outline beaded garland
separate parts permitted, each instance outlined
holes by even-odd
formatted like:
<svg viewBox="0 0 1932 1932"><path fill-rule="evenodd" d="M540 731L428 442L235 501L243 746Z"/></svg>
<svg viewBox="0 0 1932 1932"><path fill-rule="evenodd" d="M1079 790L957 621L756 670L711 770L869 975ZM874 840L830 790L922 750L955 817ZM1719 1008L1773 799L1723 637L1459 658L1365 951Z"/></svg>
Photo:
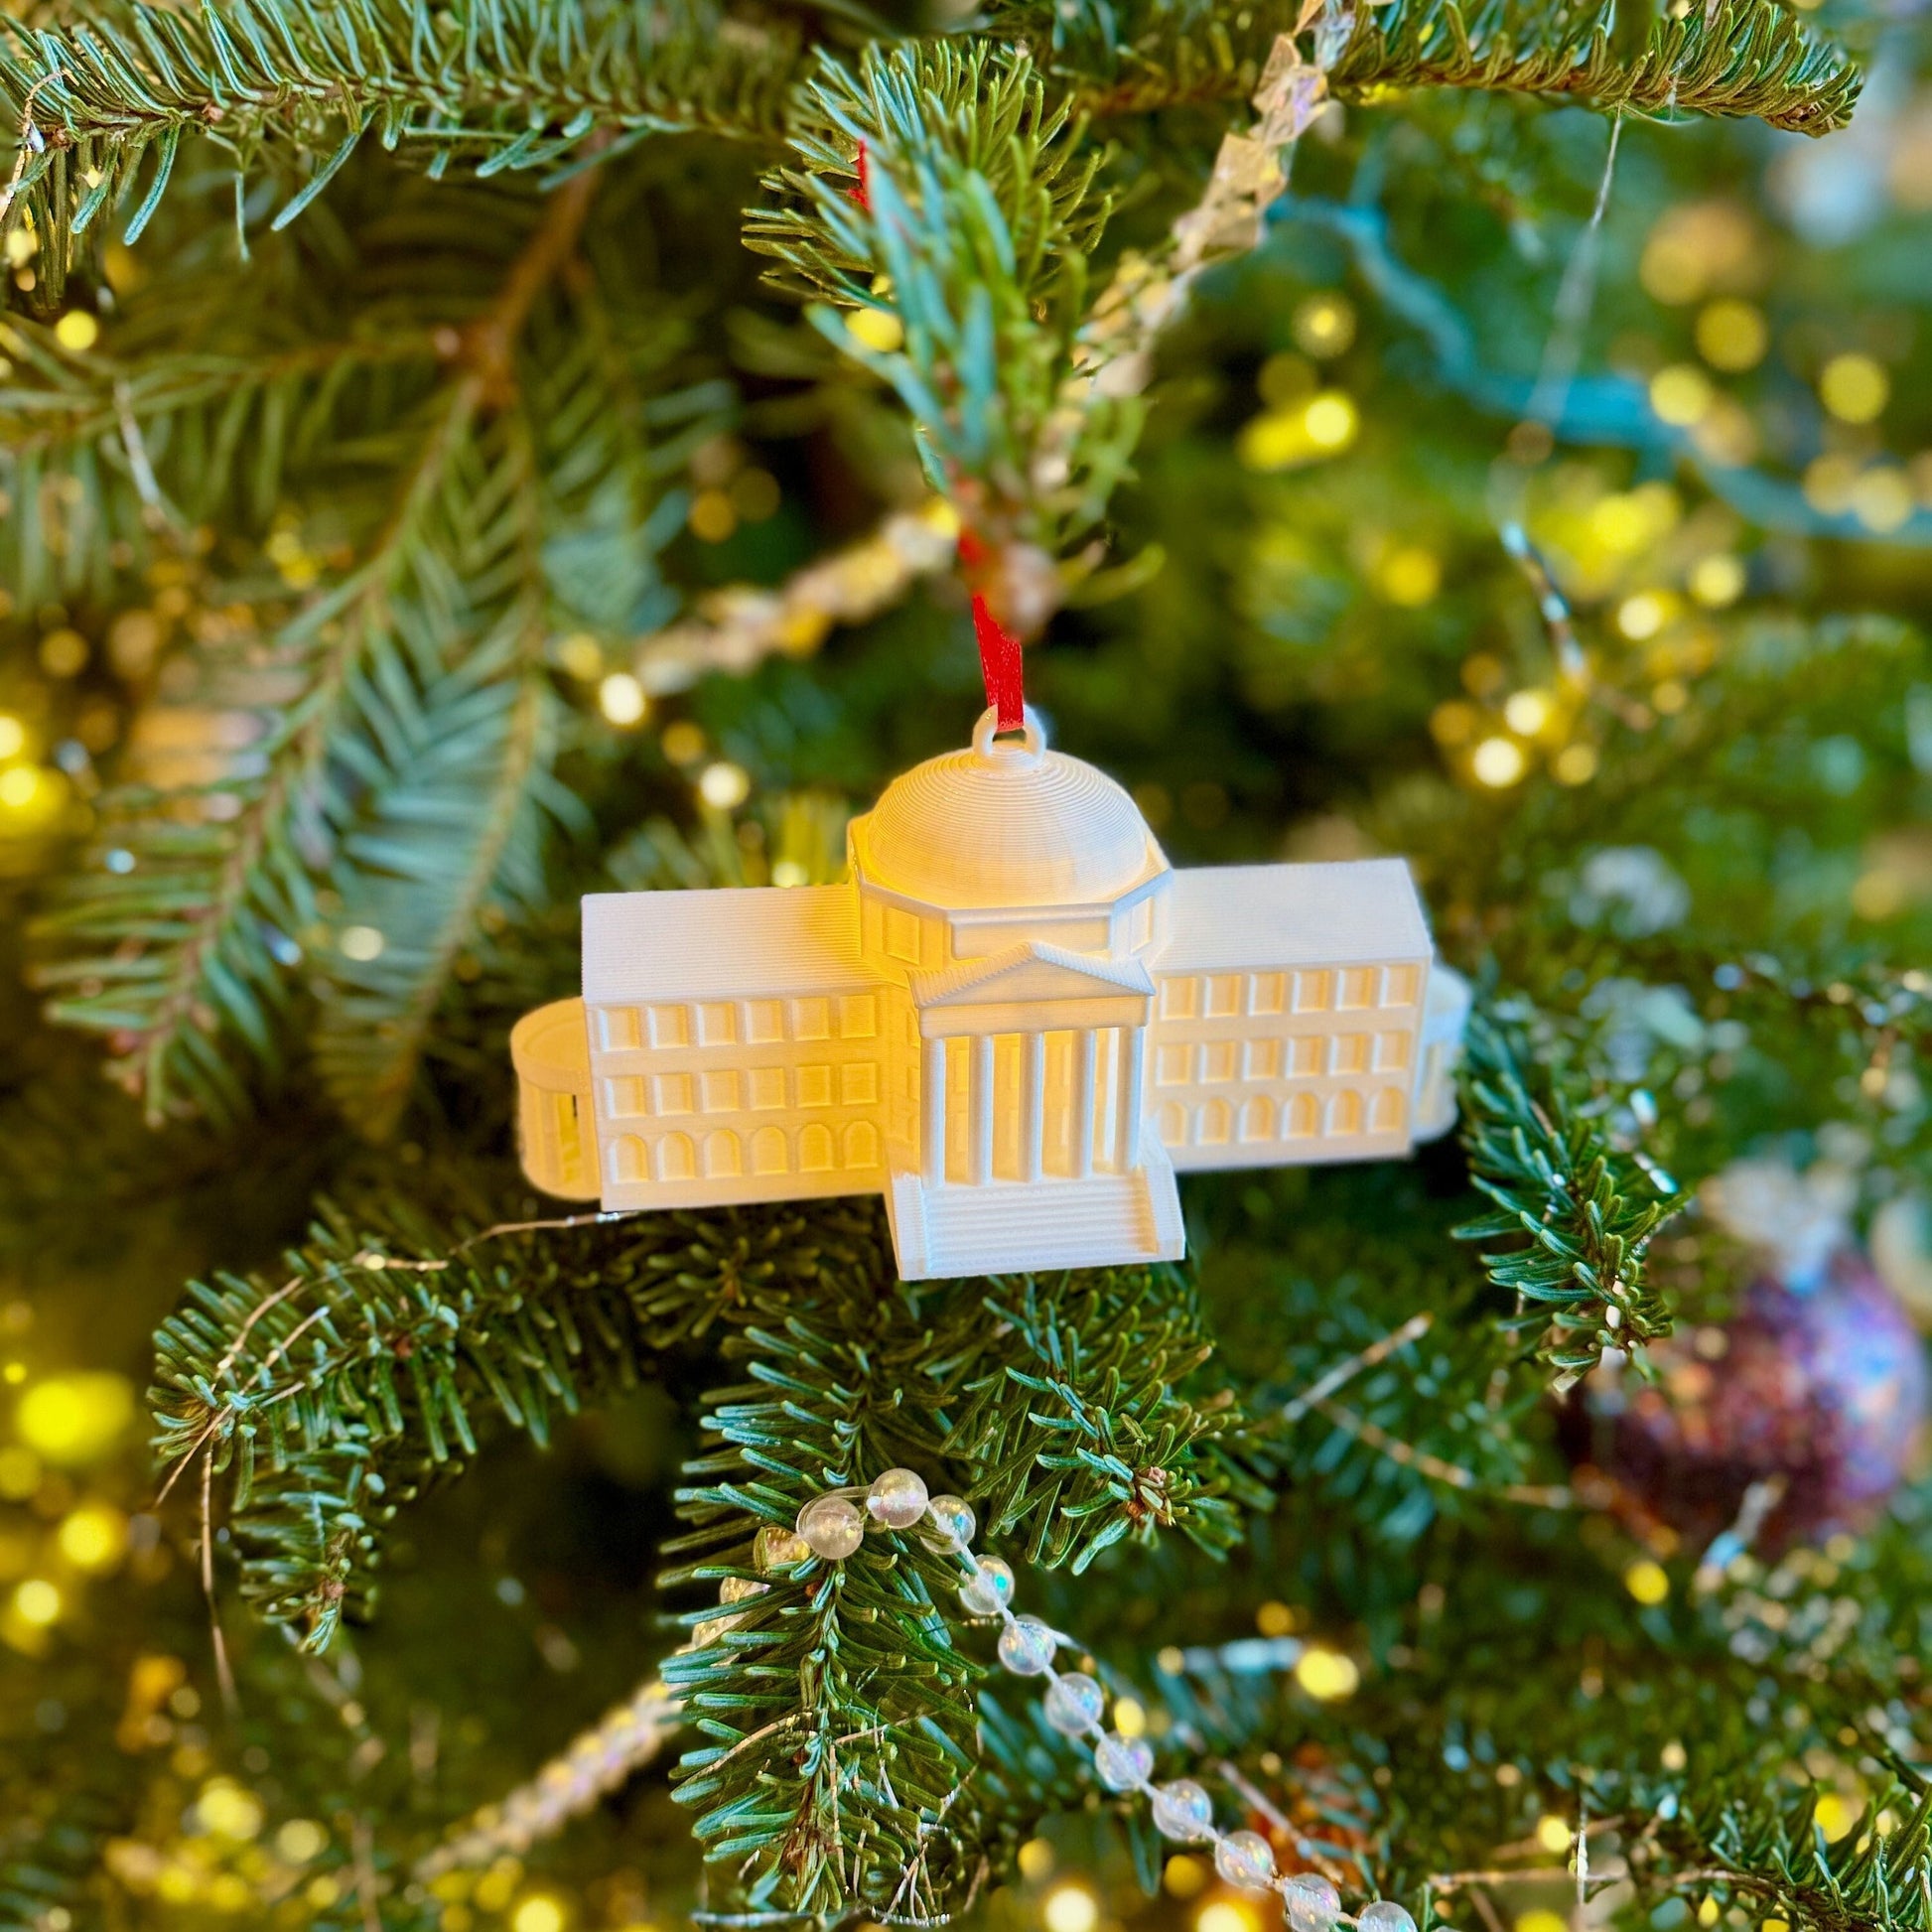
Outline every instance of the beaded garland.
<svg viewBox="0 0 1932 1932"><path fill-rule="evenodd" d="M1279 1894L1291 1932L1328 1932L1341 1923L1364 1932L1416 1932L1416 1922L1406 1908L1391 1900L1373 1900L1353 1916L1343 1911L1337 1887L1317 1872L1279 1873L1269 1840L1253 1830L1221 1831L1208 1792L1194 1779L1152 1780L1153 1750L1146 1740L1104 1725L1107 1693L1099 1680L1082 1672L1060 1672L1053 1661L1059 1647L1078 1647L1039 1618L1012 1610L1015 1573L1001 1558L975 1555L970 1546L978 1524L970 1503L952 1494L932 1495L914 1470L895 1467L868 1486L842 1487L813 1498L797 1512L794 1537L763 1531L766 1561L798 1561L807 1553L837 1563L857 1552L869 1528L915 1532L930 1551L955 1557L963 1568L958 1597L969 1614L1001 1619L998 1653L1002 1665L1016 1676L1045 1679L1043 1710L1047 1723L1064 1736L1091 1740L1095 1776L1113 1794L1135 1793L1149 1800L1156 1829L1177 1844L1210 1846L1216 1871L1225 1882L1244 1891ZM769 1548L781 1540L792 1548Z"/></svg>

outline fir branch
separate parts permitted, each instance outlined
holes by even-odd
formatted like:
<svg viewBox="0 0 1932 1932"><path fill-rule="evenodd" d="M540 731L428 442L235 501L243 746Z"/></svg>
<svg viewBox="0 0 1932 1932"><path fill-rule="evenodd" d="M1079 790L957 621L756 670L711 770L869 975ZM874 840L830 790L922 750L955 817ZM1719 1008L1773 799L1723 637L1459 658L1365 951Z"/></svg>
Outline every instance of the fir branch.
<svg viewBox="0 0 1932 1932"><path fill-rule="evenodd" d="M987 1533L996 1544L1023 1533L1028 1562L1083 1572L1103 1550L1128 1537L1150 1540L1160 1528L1176 1527L1203 1550L1219 1556L1239 1539L1235 1500L1265 1508L1268 1494L1243 1467L1235 1452L1243 1424L1226 1389L1190 1401L1178 1391L1212 1354L1191 1276L1182 1270L1092 1271L1043 1281L1032 1277L988 1292L969 1324L947 1339L959 1362L947 1391L951 1452L973 1465L969 1494L987 1511Z"/></svg>
<svg viewBox="0 0 1932 1932"><path fill-rule="evenodd" d="M366 1615L383 1527L429 1482L463 1468L489 1431L507 1425L546 1443L560 1416L576 1413L592 1393L632 1382L656 1353L705 1333L758 1278L809 1283L819 1258L798 1215L651 1216L613 1238L586 1231L536 1237L514 1229L463 1241L410 1204L384 1199L353 1214L326 1207L307 1245L289 1255L283 1276L223 1277L191 1287L186 1304L158 1330L154 1409L158 1460L173 1482L200 1457L212 1458L218 1501L241 1562L242 1591L269 1620L289 1625L311 1649L327 1646L345 1609Z"/></svg>
<svg viewBox="0 0 1932 1932"><path fill-rule="evenodd" d="M10 220L30 210L38 233L64 256L71 236L137 196L129 239L148 221L186 142L207 143L228 157L239 181L260 164L306 158L309 175L274 217L279 228L299 212L365 141L402 153L438 176L457 163L482 174L554 166L595 144L680 130L770 141L780 132L784 98L804 58L801 23L782 12L726 17L710 0L646 7L620 0L469 0L450 8L419 0L346 0L285 8L271 0L233 0L193 13L122 0L93 10L84 28L0 22L0 99L7 122L36 130L42 144L25 165Z"/></svg>
<svg viewBox="0 0 1932 1932"><path fill-rule="evenodd" d="M1600 1361L1604 1349L1636 1350L1671 1331L1671 1310L1643 1280L1644 1255L1658 1227L1683 1203L1608 1145L1583 1113L1555 1070L1531 1053L1527 1039L1506 1022L1480 1010L1471 1016L1463 1079L1464 1131L1474 1183L1501 1210L1454 1230L1461 1239L1488 1241L1515 1236L1519 1245L1485 1251L1481 1259L1491 1281L1516 1299L1508 1326L1544 1337L1537 1357L1557 1372L1556 1387L1566 1389Z"/></svg>
<svg viewBox="0 0 1932 1932"><path fill-rule="evenodd" d="M1475 88L1570 100L1603 112L1659 116L1754 117L1781 128L1822 136L1847 122L1859 90L1859 74L1841 51L1772 0L1730 0L1653 18L1641 47L1632 47L1611 4L1575 7L1538 0L1393 0L1355 10L1352 32L1330 70L1331 89L1342 98L1373 100L1424 87ZM1274 39L1297 25L1295 5L1253 9L1231 24L1204 0L1145 0L1125 8L1095 4L1046 7L1028 1L999 10L999 24L1054 51L1053 67L1084 110L1102 118L1142 114L1174 105L1229 101L1252 94Z"/></svg>

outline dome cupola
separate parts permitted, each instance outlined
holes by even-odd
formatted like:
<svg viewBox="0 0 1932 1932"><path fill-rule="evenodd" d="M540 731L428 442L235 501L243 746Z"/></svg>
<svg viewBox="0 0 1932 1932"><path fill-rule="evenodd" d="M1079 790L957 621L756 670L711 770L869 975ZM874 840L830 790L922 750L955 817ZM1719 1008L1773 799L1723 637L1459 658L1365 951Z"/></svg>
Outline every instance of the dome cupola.
<svg viewBox="0 0 1932 1932"><path fill-rule="evenodd" d="M889 785L873 812L852 826L855 852L867 876L892 892L952 909L1088 905L1110 900L1167 865L1141 813L1125 789L1090 763L1048 749L1038 716L1029 707L1021 742L996 742L992 709L981 715L970 749L926 760Z"/></svg>

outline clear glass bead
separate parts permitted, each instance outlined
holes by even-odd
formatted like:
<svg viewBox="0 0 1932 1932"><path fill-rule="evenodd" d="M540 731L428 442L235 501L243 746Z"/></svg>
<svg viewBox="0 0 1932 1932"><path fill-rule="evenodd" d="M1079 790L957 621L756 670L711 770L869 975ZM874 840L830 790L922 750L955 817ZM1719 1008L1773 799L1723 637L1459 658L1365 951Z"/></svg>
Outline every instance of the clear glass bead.
<svg viewBox="0 0 1932 1932"><path fill-rule="evenodd" d="M1357 1925L1361 1932L1417 1932L1416 1920L1401 1904L1388 1900L1376 1900L1362 1908L1357 1917Z"/></svg>
<svg viewBox="0 0 1932 1932"><path fill-rule="evenodd" d="M994 1615L1010 1604L1015 1590L1014 1572L1004 1560L994 1557L980 1557L975 1575L960 1585L959 1593L962 1604L971 1615Z"/></svg>
<svg viewBox="0 0 1932 1932"><path fill-rule="evenodd" d="M970 1504L958 1496L943 1494L929 1499L926 1511L927 1521L920 1535L928 1547L940 1552L961 1553L968 1547L977 1528L977 1518Z"/></svg>
<svg viewBox="0 0 1932 1932"><path fill-rule="evenodd" d="M1258 1891L1266 1890L1274 1878L1275 1863L1272 1848L1266 1838L1252 1830L1238 1830L1222 1838L1215 1846L1214 1859L1216 1870L1224 1881L1239 1888Z"/></svg>
<svg viewBox="0 0 1932 1932"><path fill-rule="evenodd" d="M753 1552L755 1567L764 1571L786 1568L808 1560L813 1553L810 1547L795 1530L767 1524L759 1530L754 1540Z"/></svg>
<svg viewBox="0 0 1932 1932"><path fill-rule="evenodd" d="M796 1520L797 1531L815 1555L828 1560L840 1560L853 1554L864 1540L864 1519L850 1500L840 1495L823 1495L812 1500L801 1509Z"/></svg>
<svg viewBox="0 0 1932 1932"><path fill-rule="evenodd" d="M726 1577L720 1584L720 1600L724 1603L732 1603L745 1600L768 1590L769 1586L763 1582L738 1577Z"/></svg>
<svg viewBox="0 0 1932 1932"><path fill-rule="evenodd" d="M1097 1723L1104 1708L1105 1698L1101 1684L1084 1673L1069 1673L1059 1677L1047 1690L1043 1703L1045 1719L1052 1727L1067 1735L1081 1735Z"/></svg>
<svg viewBox="0 0 1932 1932"><path fill-rule="evenodd" d="M1340 1917L1340 1897L1334 1885L1319 1873L1304 1872L1286 1880L1281 1887L1287 1922L1293 1932L1330 1932Z"/></svg>
<svg viewBox="0 0 1932 1932"><path fill-rule="evenodd" d="M1050 1667L1056 1646L1056 1639L1050 1627L1035 1616L1020 1616L1007 1625L1002 1632L998 1647L1001 1662L1016 1675L1030 1676L1042 1674Z"/></svg>
<svg viewBox="0 0 1932 1932"><path fill-rule="evenodd" d="M1153 1820L1158 1830L1166 1837L1183 1843L1196 1842L1206 1837L1212 1829L1212 1802L1206 1790L1192 1779L1178 1779L1156 1787L1152 1803Z"/></svg>
<svg viewBox="0 0 1932 1932"><path fill-rule="evenodd" d="M1110 1732L1098 1741L1094 1749L1095 1770L1099 1781L1109 1790L1117 1793L1140 1787L1152 1769L1154 1758L1152 1747L1145 1739Z"/></svg>
<svg viewBox="0 0 1932 1932"><path fill-rule="evenodd" d="M917 1523L925 1513L928 1501L927 1485L915 1471L905 1468L894 1468L885 1472L872 1483L867 1498L867 1509L875 1520L890 1529L906 1529Z"/></svg>

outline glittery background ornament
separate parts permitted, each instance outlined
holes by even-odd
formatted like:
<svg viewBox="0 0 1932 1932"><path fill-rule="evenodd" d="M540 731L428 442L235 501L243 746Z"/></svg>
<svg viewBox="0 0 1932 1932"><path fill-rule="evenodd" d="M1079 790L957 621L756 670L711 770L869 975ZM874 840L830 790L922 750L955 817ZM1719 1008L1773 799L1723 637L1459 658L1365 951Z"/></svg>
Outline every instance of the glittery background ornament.
<svg viewBox="0 0 1932 1932"><path fill-rule="evenodd" d="M1768 1556L1789 1543L1866 1526L1903 1476L1928 1406L1923 1344L1903 1308L1844 1228L1842 1176L1817 1170L1805 1177L1755 1165L1733 1169L1706 1198L1706 1208L1739 1234L1750 1225L1768 1248L1727 1323L1683 1330L1650 1352L1658 1380L1647 1384L1630 1375L1594 1377L1564 1412L1564 1436L1574 1460L1592 1465L1614 1482L1617 1508L1645 1525L1664 1525L1716 1560L1718 1538Z"/></svg>

